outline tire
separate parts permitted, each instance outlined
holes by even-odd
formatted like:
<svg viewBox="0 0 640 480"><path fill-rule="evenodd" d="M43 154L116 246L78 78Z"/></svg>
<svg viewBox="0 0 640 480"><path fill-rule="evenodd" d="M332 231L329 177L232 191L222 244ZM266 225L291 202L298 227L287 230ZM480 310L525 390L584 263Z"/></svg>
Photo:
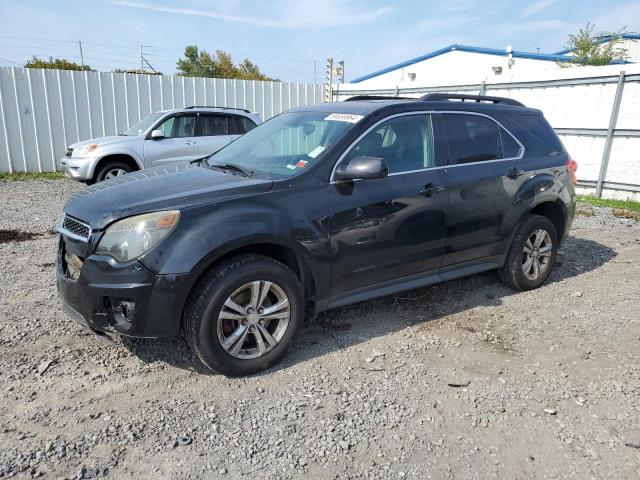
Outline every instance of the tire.
<svg viewBox="0 0 640 480"><path fill-rule="evenodd" d="M267 369L280 361L297 336L304 318L305 303L303 289L296 275L283 264L272 258L260 255L250 254L229 259L213 270L200 282L193 292L186 308L184 322L185 334L194 353L207 368L231 377L248 375ZM282 318L261 317L255 306L263 308L263 315L271 308L276 308L274 315ZM252 288L259 283L255 302ZM260 302L265 290L264 300ZM264 334L265 329L269 335Z"/></svg>
<svg viewBox="0 0 640 480"><path fill-rule="evenodd" d="M519 227L514 237L504 265L498 271L498 276L506 285L518 290L523 291L538 288L547 280L554 266L559 244L557 232L552 222L544 216L536 215L529 215ZM538 271L536 272L536 260L538 264ZM538 241L542 242L536 247L535 245ZM526 252L525 246L530 253Z"/></svg>
<svg viewBox="0 0 640 480"><path fill-rule="evenodd" d="M102 166L100 168L95 176L95 181L99 182L118 176L129 173L133 170L130 165L120 161L112 161L106 163Z"/></svg>

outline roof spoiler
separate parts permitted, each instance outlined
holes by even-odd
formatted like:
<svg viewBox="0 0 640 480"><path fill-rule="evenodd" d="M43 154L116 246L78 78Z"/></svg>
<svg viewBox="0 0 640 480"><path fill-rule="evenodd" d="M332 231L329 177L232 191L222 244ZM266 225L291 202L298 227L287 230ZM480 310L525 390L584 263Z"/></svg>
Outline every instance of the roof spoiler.
<svg viewBox="0 0 640 480"><path fill-rule="evenodd" d="M432 93L423 96L418 99L420 101L442 101L459 100L462 102L466 101L479 102L484 102L522 107L526 106L518 101L510 98L480 95L457 94L439 93Z"/></svg>

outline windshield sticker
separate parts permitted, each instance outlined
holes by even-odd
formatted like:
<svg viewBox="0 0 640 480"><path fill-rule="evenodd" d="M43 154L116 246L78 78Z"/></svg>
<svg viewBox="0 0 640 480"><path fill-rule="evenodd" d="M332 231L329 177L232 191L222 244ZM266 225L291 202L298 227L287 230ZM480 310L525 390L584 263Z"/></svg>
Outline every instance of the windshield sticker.
<svg viewBox="0 0 640 480"><path fill-rule="evenodd" d="M340 121L350 123L356 123L364 117L363 115L337 113L333 113L329 115L323 120L332 121Z"/></svg>
<svg viewBox="0 0 640 480"><path fill-rule="evenodd" d="M301 168L305 167L307 163L307 161L303 160L299 160L295 165L296 167Z"/></svg>
<svg viewBox="0 0 640 480"><path fill-rule="evenodd" d="M293 169L291 170L298 168L294 165L288 164L285 166L289 169Z"/></svg>
<svg viewBox="0 0 640 480"><path fill-rule="evenodd" d="M323 152L325 148L324 146L318 146L307 155L311 158L315 158Z"/></svg>

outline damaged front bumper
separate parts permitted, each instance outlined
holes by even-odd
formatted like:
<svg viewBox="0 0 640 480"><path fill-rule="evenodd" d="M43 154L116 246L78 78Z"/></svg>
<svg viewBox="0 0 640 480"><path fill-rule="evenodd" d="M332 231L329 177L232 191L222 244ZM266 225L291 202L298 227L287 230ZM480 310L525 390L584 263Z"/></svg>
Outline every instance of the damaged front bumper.
<svg viewBox="0 0 640 480"><path fill-rule="evenodd" d="M136 337L168 337L178 335L180 331L182 311L188 292L186 286L188 274L160 275L153 273L136 260L125 264L119 264L109 257L91 255L85 256L89 248L88 244L61 235L59 242L56 270L57 288L65 310L71 317L100 336L110 333Z"/></svg>

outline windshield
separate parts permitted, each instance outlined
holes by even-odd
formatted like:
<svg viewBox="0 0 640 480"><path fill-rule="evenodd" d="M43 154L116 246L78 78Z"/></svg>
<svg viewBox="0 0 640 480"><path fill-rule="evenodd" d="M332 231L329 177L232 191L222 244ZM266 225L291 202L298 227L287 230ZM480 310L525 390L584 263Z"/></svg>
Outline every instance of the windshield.
<svg viewBox="0 0 640 480"><path fill-rule="evenodd" d="M135 136L143 134L148 128L167 112L157 112L149 115L143 118L121 134L127 136Z"/></svg>
<svg viewBox="0 0 640 480"><path fill-rule="evenodd" d="M303 112L283 113L260 125L208 158L207 165L213 167L229 164L234 164L252 172L257 176L273 179L280 179L292 176L303 171L320 160L324 152L362 117L358 115L332 114L325 112Z"/></svg>

